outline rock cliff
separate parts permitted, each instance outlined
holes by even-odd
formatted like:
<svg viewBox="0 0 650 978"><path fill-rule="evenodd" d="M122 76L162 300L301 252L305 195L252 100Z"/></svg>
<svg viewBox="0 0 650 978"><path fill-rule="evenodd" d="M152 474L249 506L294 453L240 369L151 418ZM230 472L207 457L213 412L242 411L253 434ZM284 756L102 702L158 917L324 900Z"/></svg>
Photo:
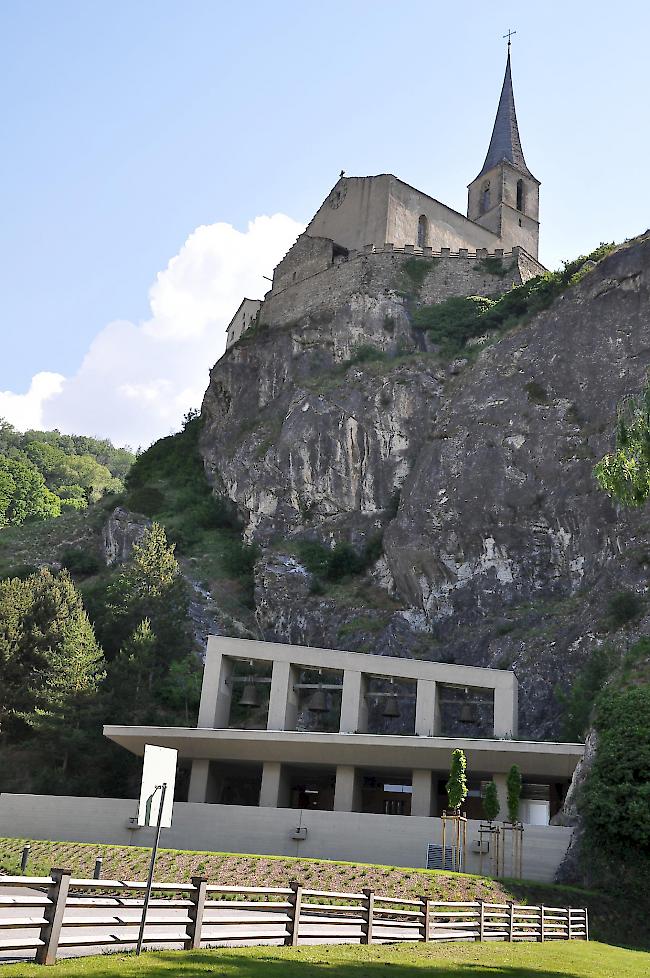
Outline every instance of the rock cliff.
<svg viewBox="0 0 650 978"><path fill-rule="evenodd" d="M412 314L421 299L417 293L369 286L300 313L252 330L214 366L203 404L202 454L214 490L233 499L243 519L246 539L260 546L256 570L256 615L266 638L515 669L520 683L521 734L547 738L559 734L560 712L556 691L571 684L593 649L606 641L623 646L650 625L645 599L650 550L648 513L620 510L596 487L592 466L612 446L617 403L642 389L650 358L650 237L646 235L612 252L558 298L550 308L461 359L446 363L422 332L414 328ZM359 552L381 537L384 546L362 572L338 582L316 579L303 559L304 541L319 541L329 548L345 540ZM618 628L607 620L608 601L621 590L637 593L641 610L636 620Z"/></svg>

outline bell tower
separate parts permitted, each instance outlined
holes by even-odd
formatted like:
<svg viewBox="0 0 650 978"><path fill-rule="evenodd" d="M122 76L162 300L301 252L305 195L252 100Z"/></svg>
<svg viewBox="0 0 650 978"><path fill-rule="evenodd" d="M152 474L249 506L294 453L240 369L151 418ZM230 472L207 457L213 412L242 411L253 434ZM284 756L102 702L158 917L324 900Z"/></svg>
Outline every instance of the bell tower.
<svg viewBox="0 0 650 978"><path fill-rule="evenodd" d="M500 236L504 250L510 250L513 245L520 246L534 258L538 258L539 220L539 182L527 167L521 145L516 115L511 73L510 44L508 39L508 53L504 80L491 139L485 161L479 175L468 185L468 218Z"/></svg>

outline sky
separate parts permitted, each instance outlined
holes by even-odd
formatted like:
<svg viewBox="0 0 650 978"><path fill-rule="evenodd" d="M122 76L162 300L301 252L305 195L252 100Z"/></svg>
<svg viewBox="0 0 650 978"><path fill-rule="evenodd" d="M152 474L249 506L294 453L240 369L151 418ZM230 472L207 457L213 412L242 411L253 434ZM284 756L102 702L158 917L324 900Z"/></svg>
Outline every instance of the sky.
<svg viewBox="0 0 650 978"><path fill-rule="evenodd" d="M261 297L269 286L265 280L323 200L343 168L349 176L389 172L464 213L467 183L477 175L486 153L503 77L506 49L502 35L513 29L512 70L520 132L528 166L542 183L540 258L551 269L605 241L631 238L650 226L647 51L650 5L640 0L546 3L445 4L434 0L331 0L324 2L187 0L5 0L0 5L0 88L3 146L0 156L0 301L1 307L0 414L19 428L42 427L106 437L135 448L177 429L186 410L199 407L210 369L224 350L226 326L243 296Z"/></svg>

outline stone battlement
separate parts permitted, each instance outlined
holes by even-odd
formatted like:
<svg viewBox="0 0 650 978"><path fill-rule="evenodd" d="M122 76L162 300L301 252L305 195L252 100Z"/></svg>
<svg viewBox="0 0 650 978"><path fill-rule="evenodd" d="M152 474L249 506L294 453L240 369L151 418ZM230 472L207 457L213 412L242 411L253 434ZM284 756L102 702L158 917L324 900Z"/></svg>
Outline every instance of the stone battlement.
<svg viewBox="0 0 650 978"><path fill-rule="evenodd" d="M480 248L473 251L462 248L457 251L453 251L449 248L442 248L435 250L431 247L425 247L421 248L411 244L407 244L402 247L396 247L391 243L386 243L380 246L372 244L365 245L363 249L349 251L347 255L348 260L360 255L377 254L386 252L398 254L410 254L421 257L448 258L465 258L483 260L489 257L500 259L511 259L518 260L520 254L527 255L531 260L536 261L523 248L516 246L507 252L502 249L490 250L486 248Z"/></svg>

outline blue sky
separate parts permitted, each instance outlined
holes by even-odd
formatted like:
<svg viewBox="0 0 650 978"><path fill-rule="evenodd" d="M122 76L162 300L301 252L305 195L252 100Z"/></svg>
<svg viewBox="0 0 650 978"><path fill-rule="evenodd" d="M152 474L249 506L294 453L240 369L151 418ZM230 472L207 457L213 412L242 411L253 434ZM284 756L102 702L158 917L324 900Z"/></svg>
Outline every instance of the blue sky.
<svg viewBox="0 0 650 978"><path fill-rule="evenodd" d="M268 258L267 274L344 168L348 174L393 173L463 212L467 185L480 169L488 144L504 70L506 29L513 27L513 75L522 142L529 167L541 181L541 260L552 267L604 241L634 236L650 225L646 172L649 153L647 54L650 7L642 2L526 5L505 2L492 5L380 0L232 4L213 0L85 0L5 0L0 10L0 88L4 137L0 165L0 202L3 218L0 262L3 339L0 391L13 392L0 405L19 424L31 378L43 372L61 375L70 390L98 336L105 351L107 325L121 320L136 328L152 319L150 288L199 225L233 225L245 252L249 222L262 215L287 215L298 224L282 224L265 254L258 234L253 272L257 283ZM83 398L92 393L92 382L68 397L66 409L42 412L42 422L81 431L85 424L136 444L175 425L171 415L130 431L128 410L116 427L109 413L88 416ZM206 328L219 333L218 341L196 349L196 356L218 356L229 297L249 284L241 267ZM204 362L199 378L167 377L196 400L211 363ZM126 330L117 332L125 360L149 356L138 343L132 350ZM186 252L185 296L203 258ZM222 275L233 275L221 257L214 267Z"/></svg>

